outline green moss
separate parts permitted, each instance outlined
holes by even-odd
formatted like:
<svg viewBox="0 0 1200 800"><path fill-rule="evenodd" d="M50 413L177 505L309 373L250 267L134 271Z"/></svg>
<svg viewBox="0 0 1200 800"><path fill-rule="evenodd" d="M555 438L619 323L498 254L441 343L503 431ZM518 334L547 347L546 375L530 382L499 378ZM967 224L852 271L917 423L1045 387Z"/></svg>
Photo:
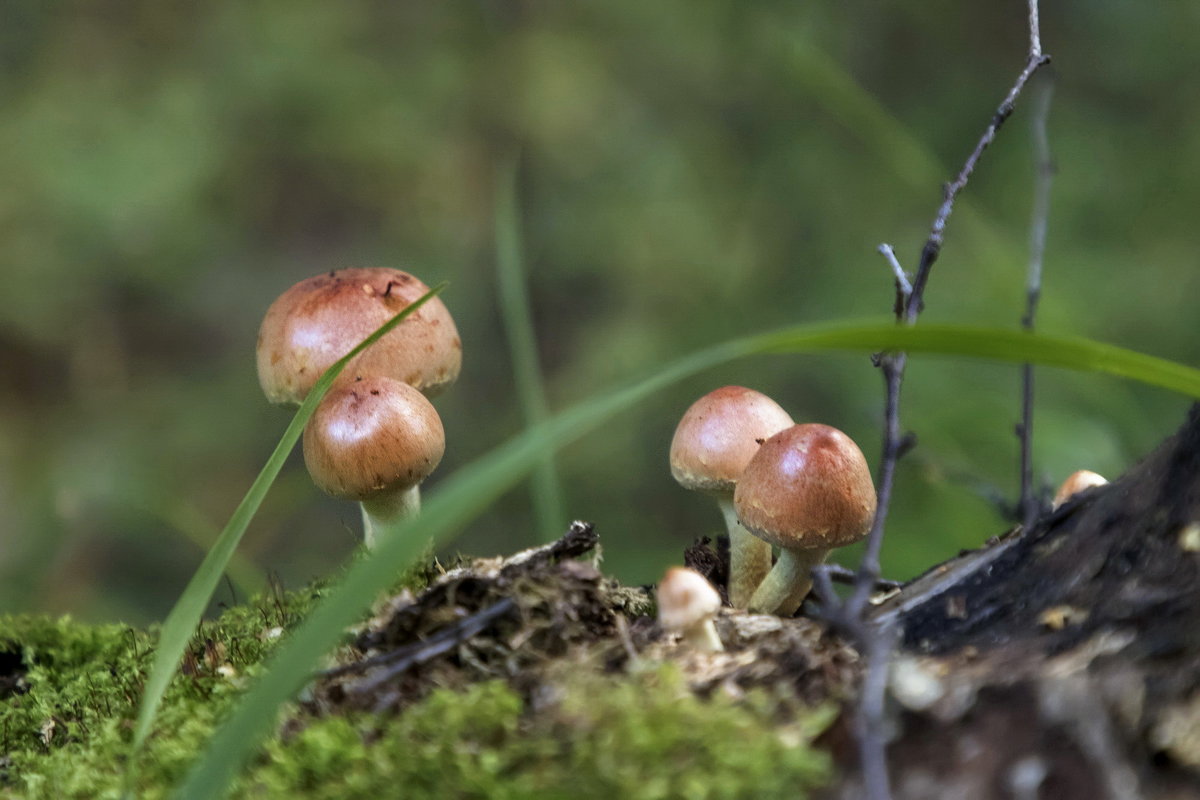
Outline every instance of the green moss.
<svg viewBox="0 0 1200 800"><path fill-rule="evenodd" d="M675 666L667 665L630 675L602 676L574 664L568 673L555 667L534 692L538 707L528 708L520 695L500 681L478 683L461 692L440 689L398 715L356 715L307 720L296 734L269 742L234 790L238 797L373 798L396 795L419 798L676 798L796 797L828 775L828 758L808 747L812 735L827 715L805 714L806 723L789 723L772 697L754 692L736 702L720 693L706 700L692 696ZM118 625L85 626L66 618L0 617L0 697L0 798L72 800L118 798L133 723L155 636ZM230 611L203 626L169 689L140 769L136 796L151 800L168 796L267 655L320 594L319 588L297 593L278 593Z"/></svg>
<svg viewBox="0 0 1200 800"><path fill-rule="evenodd" d="M0 798L116 798L145 677L150 666L155 635L118 625L83 625L67 617L56 620L26 616L0 618L0 653L5 653L11 690L0 696ZM231 609L201 627L187 652L181 670L171 684L143 761L138 797L163 797L166 787L181 776L222 715L237 698L247 679L256 674L264 657L319 596L319 586L298 593L274 592L247 605Z"/></svg>
<svg viewBox="0 0 1200 800"><path fill-rule="evenodd" d="M277 741L268 746L266 758L241 786L239 797L294 796L309 798L378 798L403 787L405 798L635 798L796 798L828 777L828 758L809 747L810 738L828 715L813 713L806 724L779 726L773 701L759 692L735 702L721 694L705 701L692 696L675 668L669 665L636 676L610 677L582 675L550 690L559 697L536 714L527 713L519 697L502 682L486 682L459 693L443 690L386 722L368 715L318 720L286 743Z"/></svg>

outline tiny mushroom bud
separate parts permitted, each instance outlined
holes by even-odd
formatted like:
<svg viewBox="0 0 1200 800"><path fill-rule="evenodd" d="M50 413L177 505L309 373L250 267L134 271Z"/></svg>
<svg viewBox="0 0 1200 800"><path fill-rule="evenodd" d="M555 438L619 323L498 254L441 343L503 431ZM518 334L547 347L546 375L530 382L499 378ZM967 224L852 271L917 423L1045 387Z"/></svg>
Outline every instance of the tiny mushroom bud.
<svg viewBox="0 0 1200 800"><path fill-rule="evenodd" d="M685 489L704 492L715 497L724 515L730 540L730 571L728 593L731 606L745 608L758 585L771 569L771 546L751 535L740 524L733 508L734 488L743 471L764 440L793 424L791 417L774 400L759 392L739 386L725 386L711 392L698 400L686 411L676 429L670 449L670 463L673 476Z"/></svg>
<svg viewBox="0 0 1200 800"><path fill-rule="evenodd" d="M705 651L723 651L724 647L717 634L713 620L721 605L720 595L705 578L693 570L683 567L672 567L667 570L657 587L658 620L664 631L679 634L683 640L698 650Z"/></svg>
<svg viewBox="0 0 1200 800"><path fill-rule="evenodd" d="M279 404L300 404L324 371L392 317L429 291L429 287L407 272L385 268L351 268L317 275L293 285L268 308L258 335L257 364L260 383L269 401ZM405 382L432 397L456 380L461 366L462 347L453 319L440 299L434 296L394 329L348 364L343 374L349 378L361 375L381 375Z"/></svg>
<svg viewBox="0 0 1200 800"><path fill-rule="evenodd" d="M420 505L419 484L434 470L442 458L445 444L442 423L430 402L411 386L390 378L372 376L332 387L318 406L304 431L303 443L304 459L315 484L332 496L361 502L366 546L374 547L378 528L418 513Z"/></svg>
<svg viewBox="0 0 1200 800"><path fill-rule="evenodd" d="M1107 480L1097 473L1087 470L1079 470L1070 475L1059 487L1052 501L1052 509L1057 509L1073 496L1087 489L1107 484Z"/></svg>
<svg viewBox="0 0 1200 800"><path fill-rule="evenodd" d="M779 559L750 601L749 610L791 616L811 589L811 568L825 560L830 549L854 543L865 537L876 513L876 495L868 466L860 449L844 432L822 424L804 424L791 427L766 440L744 471L735 493L735 506L739 519L751 533L780 548Z"/></svg>

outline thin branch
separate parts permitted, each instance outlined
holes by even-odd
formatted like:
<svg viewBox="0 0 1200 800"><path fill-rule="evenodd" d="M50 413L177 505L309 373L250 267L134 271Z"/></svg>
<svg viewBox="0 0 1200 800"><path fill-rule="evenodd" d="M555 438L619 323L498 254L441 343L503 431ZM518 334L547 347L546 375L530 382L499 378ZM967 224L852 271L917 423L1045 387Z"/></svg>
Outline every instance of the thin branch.
<svg viewBox="0 0 1200 800"><path fill-rule="evenodd" d="M834 563L832 564L824 565L823 571L831 581L848 585L853 585L857 579L857 571ZM881 578L876 581L875 587L876 591L889 591L900 588L902 584L898 581Z"/></svg>
<svg viewBox="0 0 1200 800"><path fill-rule="evenodd" d="M1033 331L1038 303L1040 298L1049 213L1050 193L1055 168L1050 150L1047 125L1054 84L1046 78L1036 88L1033 107L1032 132L1034 150L1035 180L1030 236L1030 256L1027 276L1025 309L1022 319L1022 328ZM1025 364L1022 369L1022 419L1016 429L1020 440L1020 494L1017 506L1024 528L1029 529L1042 509L1042 504L1033 485L1032 455L1034 379L1032 365Z"/></svg>
<svg viewBox="0 0 1200 800"><path fill-rule="evenodd" d="M958 195L967 184L982 154L995 138L997 132L1012 113L1016 102L1028 81L1036 71L1050 61L1050 57L1041 53L1040 36L1033 36L1031 40L1031 51L1027 58L1026 64L1016 81L994 114L986 130L955 179L944 187L944 198L931 228L930 234L922 251L911 294L905 312L905 321L910 324L916 320L923 306L923 295L931 270L939 255L943 243L944 231ZM1035 24L1038 17L1036 0L1030 0L1030 23Z"/></svg>
<svg viewBox="0 0 1200 800"><path fill-rule="evenodd" d="M891 244L883 243L877 246L877 251L882 254L892 269L895 282L896 294L895 313L899 316L902 310L906 306L913 289L909 276L903 268L898 259Z"/></svg>
<svg viewBox="0 0 1200 800"><path fill-rule="evenodd" d="M886 695L890 656L898 637L894 625L888 624L877 627L865 647L866 668L854 721L855 736L859 744L861 769L866 797L872 800L885 800L890 797L890 790L884 730L886 721Z"/></svg>
<svg viewBox="0 0 1200 800"><path fill-rule="evenodd" d="M897 461L913 444L912 436L902 436L899 413L901 392L906 364L906 353L896 352L875 357L884 377L886 391L883 451L879 474L877 511L866 544L853 591L843 602L834 594L829 574L823 569L814 570L814 584L823 607L822 615L856 643L867 662L856 714L855 731L868 800L891 800L883 722L888 662L896 634L891 628L869 625L864 616L870 595L880 574L880 554L885 524L890 505ZM898 324L913 325L923 309L923 296L933 266L940 254L945 230L958 195L967 184L981 156L1009 116L1031 76L1050 59L1041 50L1038 0L1028 0L1030 43L1026 63L955 179L945 187L943 199L923 248L911 290L896 306ZM905 294L901 283L897 283L898 294Z"/></svg>

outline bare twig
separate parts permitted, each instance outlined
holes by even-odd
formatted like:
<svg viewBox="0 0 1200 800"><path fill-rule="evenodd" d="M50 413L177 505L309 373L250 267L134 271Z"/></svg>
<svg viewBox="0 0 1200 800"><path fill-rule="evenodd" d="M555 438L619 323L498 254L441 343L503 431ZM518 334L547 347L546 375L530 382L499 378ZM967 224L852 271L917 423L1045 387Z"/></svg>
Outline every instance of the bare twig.
<svg viewBox="0 0 1200 800"><path fill-rule="evenodd" d="M967 184L983 152L991 144L1000 128L1012 113L1015 103L1028 81L1036 71L1050 61L1050 57L1041 52L1040 37L1034 34L1031 38L1031 48L1025 66L1007 95L994 114L986 130L955 179L944 188L944 198L933 223L930 234L922 251L911 294L905 312L905 322L910 324L916 320L922 308L924 291L929 275L942 247L945 228L958 195ZM1030 23L1036 26L1037 14L1037 0L1030 0Z"/></svg>
<svg viewBox="0 0 1200 800"><path fill-rule="evenodd" d="M824 565L823 570L831 581L848 585L854 585L858 575L857 571L837 564ZM885 592L900 588L902 584L897 581L887 579L880 577L875 584L875 590Z"/></svg>
<svg viewBox="0 0 1200 800"><path fill-rule="evenodd" d="M1047 130L1047 124L1053 89L1051 80L1044 79L1036 88L1032 120L1034 159L1036 172L1030 236L1030 254L1027 278L1025 310L1022 319L1022 328L1033 331L1041 290L1043 265L1049 214L1050 192L1054 171ZM1024 364L1022 370L1022 419L1016 429L1020 440L1020 494L1017 506L1024 528L1028 530L1042 509L1042 501L1033 485L1032 455L1034 382L1032 365Z"/></svg>
<svg viewBox="0 0 1200 800"><path fill-rule="evenodd" d="M855 718L855 728L866 795L869 800L891 800L882 721L886 694L888 659L897 633L892 628L868 625L863 614L880 573L879 558L898 460L913 444L912 436L902 436L899 414L901 392L906 364L905 352L881 354L874 359L884 375L886 393L883 450L878 481L877 512L868 537L853 591L844 601L837 599L827 570L814 570L814 584L823 607L822 615L855 642L867 663ZM1041 51L1038 0L1028 0L1030 41L1026 63L957 176L944 189L944 195L922 252L910 291L897 279L896 317L899 324L914 325L923 309L923 298L929 275L942 247L945 229L959 193L965 188L982 155L1010 115L1027 82L1038 69L1051 60ZM880 247L880 251L888 258L898 276L906 277L890 248Z"/></svg>
<svg viewBox="0 0 1200 800"><path fill-rule="evenodd" d="M896 295L895 312L898 316L906 305L913 289L910 278L901 265L891 244L883 243L877 246L877 251L883 255L892 269L895 281Z"/></svg>
<svg viewBox="0 0 1200 800"><path fill-rule="evenodd" d="M509 596L475 613L446 626L425 639L397 649L322 672L321 677L335 677L353 672L362 672L375 667L387 667L371 678L354 684L350 690L357 692L369 692L415 665L421 664L441 655L484 630L493 622L517 608L515 601Z"/></svg>

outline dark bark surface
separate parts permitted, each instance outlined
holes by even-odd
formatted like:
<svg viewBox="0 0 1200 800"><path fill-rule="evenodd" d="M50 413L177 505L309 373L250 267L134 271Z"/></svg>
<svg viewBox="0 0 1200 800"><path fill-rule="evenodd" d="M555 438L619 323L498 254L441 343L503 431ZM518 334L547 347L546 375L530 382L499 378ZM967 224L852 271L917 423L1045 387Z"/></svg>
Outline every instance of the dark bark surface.
<svg viewBox="0 0 1200 800"><path fill-rule="evenodd" d="M1200 406L1193 408L1183 428L1119 480L1083 494L1038 521L1026 532L1016 531L934 569L879 605L872 618L897 620L904 633L890 683L893 729L888 749L893 789L896 798L1200 798ZM830 735L845 776L832 795L855 798L861 790L855 779L854 750L842 731Z"/></svg>

